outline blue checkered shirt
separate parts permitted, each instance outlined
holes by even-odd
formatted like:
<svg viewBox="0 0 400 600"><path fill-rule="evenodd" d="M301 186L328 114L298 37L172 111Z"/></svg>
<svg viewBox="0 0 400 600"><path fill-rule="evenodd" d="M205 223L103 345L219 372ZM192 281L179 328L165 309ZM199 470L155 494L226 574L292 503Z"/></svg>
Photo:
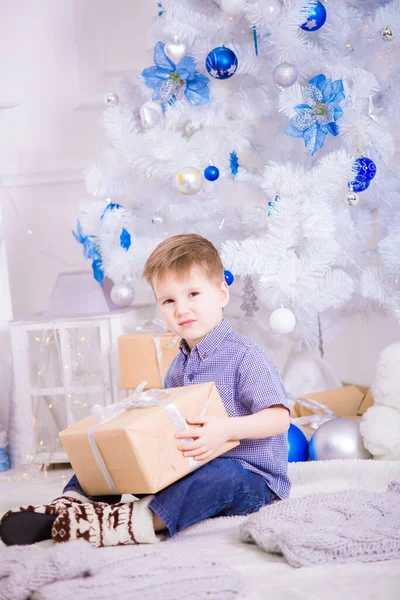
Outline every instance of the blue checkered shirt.
<svg viewBox="0 0 400 600"><path fill-rule="evenodd" d="M286 393L276 367L261 347L245 336L233 331L229 323L225 319L190 351L185 340L181 340L179 353L171 363L164 382L165 388L178 387L214 381L229 417L247 416L272 406L282 405L288 408ZM291 486L287 471L288 467L288 447L287 434L280 434L266 438L241 440L240 445L225 453L220 457L235 459L247 469L261 475L269 487L279 498L283 499L289 496Z"/></svg>

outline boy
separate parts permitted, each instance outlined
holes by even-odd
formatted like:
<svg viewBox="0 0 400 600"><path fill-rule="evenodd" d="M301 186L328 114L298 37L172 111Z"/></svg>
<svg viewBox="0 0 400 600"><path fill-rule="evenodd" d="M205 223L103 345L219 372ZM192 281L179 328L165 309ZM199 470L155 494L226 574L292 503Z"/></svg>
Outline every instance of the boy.
<svg viewBox="0 0 400 600"><path fill-rule="evenodd" d="M223 310L229 300L229 289L224 279L224 271L218 252L209 241L196 234L174 236L160 243L146 262L143 276L152 286L162 317L171 331L181 337L180 352L169 368L165 381L166 388L214 381L230 418L192 416L188 421L189 429L176 434L178 448L187 457L200 461L205 460L228 440L238 440L241 444L152 496L144 496L132 503L120 503L120 497L86 497L75 475L68 483L61 496L47 506L21 507L5 514L0 525L0 535L6 544L25 544L52 537L56 543L82 537L95 546L157 542L156 532L166 530L170 536L187 527L206 518L227 515L246 515L256 511L262 506L288 497L291 488L287 473L288 454L287 435L289 415L285 391L276 369L263 350L248 338L234 332L223 316ZM185 438L192 438L191 442L185 444Z"/></svg>

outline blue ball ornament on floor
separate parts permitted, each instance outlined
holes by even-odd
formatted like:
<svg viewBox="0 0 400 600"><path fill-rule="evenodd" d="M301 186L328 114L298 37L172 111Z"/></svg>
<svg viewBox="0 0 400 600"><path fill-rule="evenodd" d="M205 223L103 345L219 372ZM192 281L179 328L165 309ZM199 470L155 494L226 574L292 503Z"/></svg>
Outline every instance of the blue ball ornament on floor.
<svg viewBox="0 0 400 600"><path fill-rule="evenodd" d="M204 171L204 176L206 180L210 181L214 181L218 179L220 174L219 169L213 165L209 165Z"/></svg>
<svg viewBox="0 0 400 600"><path fill-rule="evenodd" d="M238 65L238 61L236 55L231 49L222 46L213 49L207 56L206 61L206 69L211 76L216 79L226 79L231 77L236 72Z"/></svg>
<svg viewBox="0 0 400 600"><path fill-rule="evenodd" d="M309 1L302 11L304 13L307 15L307 20L300 26L303 30L308 31L315 31L321 28L324 24L326 20L327 15L326 10L322 3L318 1Z"/></svg>
<svg viewBox="0 0 400 600"><path fill-rule="evenodd" d="M308 460L308 442L306 437L302 431L298 427L291 423L288 432L288 444L289 448L288 459L289 462L303 462Z"/></svg>
<svg viewBox="0 0 400 600"><path fill-rule="evenodd" d="M234 280L234 276L228 269L227 271L225 268L224 273L225 280L229 287L233 282Z"/></svg>

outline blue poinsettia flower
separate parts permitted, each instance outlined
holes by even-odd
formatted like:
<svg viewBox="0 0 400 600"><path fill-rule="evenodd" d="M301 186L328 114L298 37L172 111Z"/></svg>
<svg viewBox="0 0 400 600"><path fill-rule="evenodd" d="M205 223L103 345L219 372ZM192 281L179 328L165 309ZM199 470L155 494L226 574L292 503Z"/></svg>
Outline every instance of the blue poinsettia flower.
<svg viewBox="0 0 400 600"><path fill-rule="evenodd" d="M196 71L196 65L193 57L184 56L176 66L167 56L164 51L165 43L159 42L155 45L154 56L154 60L155 66L144 69L138 78L145 83L147 87L154 89L152 100L161 100L161 105L164 112L168 105L172 105L184 95L189 102L193 105L203 105L211 102L211 97L209 87L209 79Z"/></svg>
<svg viewBox="0 0 400 600"><path fill-rule="evenodd" d="M325 140L326 135L330 133L336 137L339 133L339 128L336 121L342 116L343 112L339 104L345 97L342 80L333 81L326 78L324 74L320 74L309 81L305 89L305 94L309 104L301 104L294 107L297 112L296 116L292 118L287 127L286 133L294 137L304 138L305 145L312 155L321 148Z"/></svg>

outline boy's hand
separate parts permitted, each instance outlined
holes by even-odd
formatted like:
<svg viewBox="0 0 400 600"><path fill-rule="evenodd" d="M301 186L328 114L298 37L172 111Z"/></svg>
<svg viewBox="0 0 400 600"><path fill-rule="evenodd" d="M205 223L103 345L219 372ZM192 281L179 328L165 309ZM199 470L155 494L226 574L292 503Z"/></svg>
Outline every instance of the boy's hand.
<svg viewBox="0 0 400 600"><path fill-rule="evenodd" d="M229 439L228 426L229 419L213 416L198 417L188 418L187 421L190 426L188 430L174 434L177 439L193 438L192 442L179 444L178 449L183 452L184 457L191 457L199 461L207 459L223 445Z"/></svg>

